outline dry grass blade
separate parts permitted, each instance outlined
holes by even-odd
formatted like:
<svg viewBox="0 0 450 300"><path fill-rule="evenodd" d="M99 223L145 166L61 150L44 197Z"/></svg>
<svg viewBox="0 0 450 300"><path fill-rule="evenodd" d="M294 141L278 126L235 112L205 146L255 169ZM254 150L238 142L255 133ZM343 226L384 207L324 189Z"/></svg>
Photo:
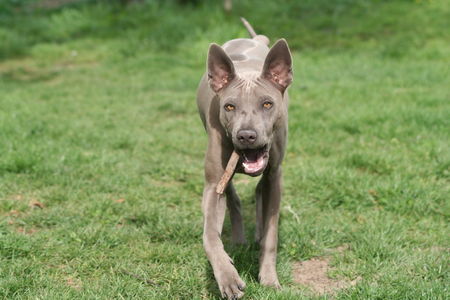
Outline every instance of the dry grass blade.
<svg viewBox="0 0 450 300"><path fill-rule="evenodd" d="M157 286L158 285L155 281L148 279L147 279L143 277L130 272L126 270L121 270L121 274L122 273L137 279L143 283L149 285L153 286Z"/></svg>

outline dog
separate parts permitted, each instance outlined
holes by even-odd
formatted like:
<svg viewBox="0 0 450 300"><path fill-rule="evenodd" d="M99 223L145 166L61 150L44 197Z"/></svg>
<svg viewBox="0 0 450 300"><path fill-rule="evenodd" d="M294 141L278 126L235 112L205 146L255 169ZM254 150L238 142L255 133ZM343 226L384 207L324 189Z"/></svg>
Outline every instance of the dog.
<svg viewBox="0 0 450 300"><path fill-rule="evenodd" d="M245 284L239 275L231 259L224 249L221 237L226 208L229 210L232 229L232 242L240 244L245 242L240 200L231 181L227 185L225 192L226 198L216 193L216 187L221 178L232 152L236 150L240 157L235 172L255 176L262 175L256 189L256 241L260 244L259 271L259 280L262 285L280 288L276 267L278 232L278 225L282 185L282 173L281 166L285 151L288 129L288 96L287 89L292 81L292 59L290 50L286 40L280 39L269 49L269 39L265 36L256 34L253 27L243 18L244 25L250 33L251 39L240 38L228 41L222 47L214 43L210 45L207 58L207 70L200 82L197 95L197 103L200 116L208 136L208 142L205 160L205 181L202 201L203 223L203 245L208 259L210 263L222 297L230 299L238 299L244 295Z"/></svg>

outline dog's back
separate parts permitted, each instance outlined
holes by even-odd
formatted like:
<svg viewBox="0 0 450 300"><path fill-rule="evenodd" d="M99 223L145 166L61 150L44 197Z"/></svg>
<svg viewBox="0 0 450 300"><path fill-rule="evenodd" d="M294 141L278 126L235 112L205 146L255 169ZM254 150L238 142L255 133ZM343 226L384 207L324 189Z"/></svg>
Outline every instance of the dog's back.
<svg viewBox="0 0 450 300"><path fill-rule="evenodd" d="M269 40L266 36L257 34L249 23L242 17L241 20L251 36L251 39L245 39L243 38L231 40L225 43L222 47L232 60L237 72L254 71L261 71L266 56L269 51Z"/></svg>
<svg viewBox="0 0 450 300"><path fill-rule="evenodd" d="M248 71L257 71L261 72L263 64L269 50L268 46L257 39L234 39L229 41L225 43L222 47L231 59L236 69L237 73Z"/></svg>

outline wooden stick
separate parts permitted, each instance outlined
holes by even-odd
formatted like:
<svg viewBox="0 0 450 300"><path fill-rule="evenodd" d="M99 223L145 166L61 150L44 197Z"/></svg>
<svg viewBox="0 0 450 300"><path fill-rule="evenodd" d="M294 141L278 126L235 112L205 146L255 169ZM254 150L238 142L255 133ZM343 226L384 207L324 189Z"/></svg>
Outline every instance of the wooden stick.
<svg viewBox="0 0 450 300"><path fill-rule="evenodd" d="M225 170L223 175L222 175L221 179L217 185L216 190L216 191L219 195L223 194L226 187L229 181L234 173L235 169L240 157L238 153L234 150L232 153Z"/></svg>

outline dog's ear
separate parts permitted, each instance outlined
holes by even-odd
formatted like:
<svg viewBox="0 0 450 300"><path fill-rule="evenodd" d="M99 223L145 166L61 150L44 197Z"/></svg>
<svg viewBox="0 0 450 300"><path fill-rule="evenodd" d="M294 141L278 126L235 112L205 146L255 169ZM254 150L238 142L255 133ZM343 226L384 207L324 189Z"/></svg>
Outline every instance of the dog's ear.
<svg viewBox="0 0 450 300"><path fill-rule="evenodd" d="M287 43L285 39L280 39L273 45L268 54L265 60L262 72L262 77L270 81L283 93L292 81L292 59L290 51Z"/></svg>
<svg viewBox="0 0 450 300"><path fill-rule="evenodd" d="M228 85L235 76L235 71L233 63L229 57L222 48L218 45L214 43L210 45L208 54L207 67L208 81L212 89L217 93Z"/></svg>

